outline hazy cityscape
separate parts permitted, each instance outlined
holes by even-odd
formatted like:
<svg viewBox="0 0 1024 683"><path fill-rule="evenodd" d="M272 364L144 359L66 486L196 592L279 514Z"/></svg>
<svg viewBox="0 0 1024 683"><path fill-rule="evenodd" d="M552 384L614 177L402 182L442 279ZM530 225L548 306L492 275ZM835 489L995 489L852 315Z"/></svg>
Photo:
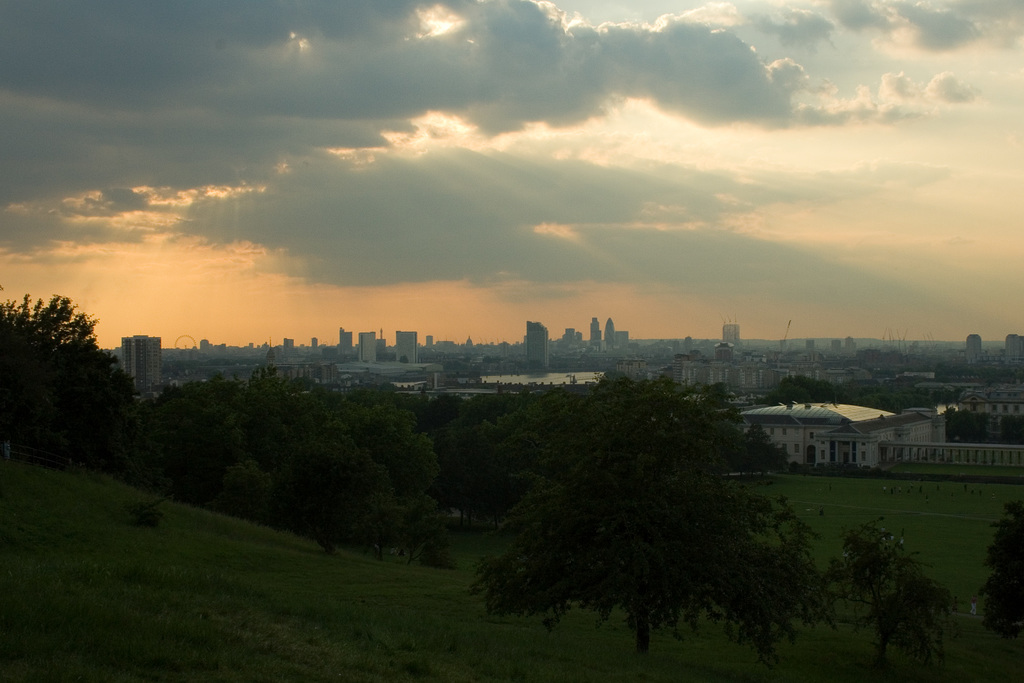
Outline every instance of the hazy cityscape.
<svg viewBox="0 0 1024 683"><path fill-rule="evenodd" d="M218 373L244 378L259 366L274 365L282 375L336 388L397 384L407 389L465 388L471 385L539 385L587 383L604 374L646 379L667 376L684 385L723 383L737 393L766 393L787 376L804 376L836 383L890 381L898 374L926 383L934 378L934 365L997 365L1016 366L1024 364L1024 344L1020 335L1010 334L1003 340L984 342L979 335L971 334L962 341L907 339L897 331L887 332L887 338L782 338L775 340L743 339L739 322L725 322L719 339L631 339L628 330L617 329L612 318L593 317L585 329L567 328L555 335L541 322L527 321L522 339L488 343L441 340L415 331L360 332L339 328L337 338L300 340L284 337L278 342L251 343L240 347L182 335L172 341L141 335L123 338L121 348L113 350L134 377L140 392L151 393L164 385L209 378Z"/></svg>

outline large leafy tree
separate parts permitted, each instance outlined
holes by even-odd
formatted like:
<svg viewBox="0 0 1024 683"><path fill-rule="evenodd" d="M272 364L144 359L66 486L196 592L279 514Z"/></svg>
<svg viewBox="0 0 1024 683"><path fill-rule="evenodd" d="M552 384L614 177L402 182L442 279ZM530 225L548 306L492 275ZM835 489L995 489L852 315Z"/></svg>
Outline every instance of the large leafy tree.
<svg viewBox="0 0 1024 683"><path fill-rule="evenodd" d="M1007 638L1016 638L1024 627L1024 501L1013 501L1005 505L1004 517L992 525L996 528L994 539L988 548L985 564L992 572L980 590L986 601L983 622L986 627Z"/></svg>
<svg viewBox="0 0 1024 683"><path fill-rule="evenodd" d="M988 414L983 412L961 411L954 409L945 411L947 441L973 443L981 443L989 440L989 430L988 426L989 418Z"/></svg>
<svg viewBox="0 0 1024 683"><path fill-rule="evenodd" d="M680 622L695 628L704 616L728 623L727 633L752 645L762 660L774 659L776 642L795 635L795 621L809 622L824 614L818 576L809 554L808 531L784 504L773 502L720 476L719 451L725 447L723 423L735 429L736 414L708 393L684 391L669 381L635 382L624 378L602 383L587 397L552 391L534 404L520 434L525 446L535 450L539 474L532 489L510 515L507 527L516 534L506 554L482 561L474 588L484 594L488 611L501 614L543 615L549 627L573 607L594 610L603 621L620 610L635 635L636 651L647 652L653 629L667 628L677 635Z"/></svg>
<svg viewBox="0 0 1024 683"><path fill-rule="evenodd" d="M1013 444L1024 444L1024 416L1014 415L1009 415L999 418L1000 443Z"/></svg>
<svg viewBox="0 0 1024 683"><path fill-rule="evenodd" d="M167 480L169 492L176 500L198 505L210 504L221 492L226 469L246 459L246 441L238 406L244 387L241 383L218 376L208 382L195 382L165 391L155 405L147 407L147 431L152 447L151 458Z"/></svg>
<svg viewBox="0 0 1024 683"><path fill-rule="evenodd" d="M396 496L400 499L414 497L427 490L437 475L438 468L436 456L429 438L415 431L415 416L410 412L385 403L368 406L352 401L341 401L336 408L337 418L347 432L359 446L366 450L374 461L383 467L387 473Z"/></svg>
<svg viewBox="0 0 1024 683"><path fill-rule="evenodd" d="M357 537L375 548L379 556L384 546L398 543L411 554L414 550L410 543L415 536L415 546L422 545L420 538L426 528L432 529L437 542L447 534L444 525L431 524L438 515L437 504L425 494L437 476L438 466L432 443L426 435L415 432L415 414L390 402L367 403L359 401L342 401L336 408L335 417L344 430L383 472L383 490L372 497L357 526ZM413 527L419 528L417 533L409 533Z"/></svg>
<svg viewBox="0 0 1024 683"><path fill-rule="evenodd" d="M287 528L314 539L329 553L340 543L363 543L378 550L396 543L416 547L418 558L427 558L423 548L444 549L446 530L435 503L424 495L436 475L437 463L428 437L415 432L413 415L389 400L351 400L316 391L310 392L264 368L245 381L220 377L167 390L145 409L150 465L161 474L168 492L176 499ZM444 558L439 549L430 558Z"/></svg>
<svg viewBox="0 0 1024 683"><path fill-rule="evenodd" d="M313 434L322 430L322 425L329 421L328 410L318 393L305 392L299 383L278 376L274 367L258 369L244 385L238 405L240 427L244 433L247 455L258 463L261 469L271 472L279 469L293 450Z"/></svg>
<svg viewBox="0 0 1024 683"><path fill-rule="evenodd" d="M0 433L4 438L65 456L69 460L105 470L122 472L126 469L134 438L133 388L130 378L118 369L115 357L99 348L94 331L96 319L79 311L69 298L55 295L47 301L40 299L33 302L27 294L20 302L8 300L0 303Z"/></svg>
<svg viewBox="0 0 1024 683"><path fill-rule="evenodd" d="M795 403L837 401L845 400L845 386L835 384L826 380L819 380L803 376L787 376L780 381L779 385L765 396L764 400L767 404L784 403ZM844 395L840 396L841 391Z"/></svg>
<svg viewBox="0 0 1024 683"><path fill-rule="evenodd" d="M450 554L449 538L447 532L447 515L439 509L435 500L426 494L422 494L415 499L408 502L402 512L403 516L399 530L399 539L403 548L407 550L407 564L417 560L426 565L441 567L454 567Z"/></svg>
<svg viewBox="0 0 1024 683"><path fill-rule="evenodd" d="M211 506L220 512L264 524L271 523L270 508L273 486L273 478L270 473L263 471L254 460L249 459L227 467L223 477L223 486L219 495L212 501Z"/></svg>
<svg viewBox="0 0 1024 683"><path fill-rule="evenodd" d="M742 439L738 439L735 447L731 449L727 456L729 467L732 472L749 473L760 473L783 470L788 465L788 456L785 450L773 442L770 437L759 424L754 424L746 431Z"/></svg>
<svg viewBox="0 0 1024 683"><path fill-rule="evenodd" d="M471 526L475 516L489 518L496 527L522 495L524 489L522 475L527 466L521 457L517 432L520 421L515 414L530 402L529 394L507 395L479 396L462 402L459 417L438 430L433 438L440 471L431 491L445 507L459 510L461 524L467 520Z"/></svg>
<svg viewBox="0 0 1024 683"><path fill-rule="evenodd" d="M293 530L314 540L328 553L333 553L339 543L354 538L358 534L360 523L373 507L373 500L387 490L387 475L383 467L375 463L364 450L360 449L349 438L335 439L312 439L298 447L279 476L275 500L278 510L278 520Z"/></svg>
<svg viewBox="0 0 1024 683"><path fill-rule="evenodd" d="M949 609L951 598L949 591L924 574L924 564L904 550L903 539L898 539L875 521L844 531L842 557L832 559L827 575L836 597L853 607L853 622L856 627L873 630L875 637L875 666L886 666L888 649L890 645L923 662L928 662L934 657L942 659L944 638L950 630Z"/></svg>

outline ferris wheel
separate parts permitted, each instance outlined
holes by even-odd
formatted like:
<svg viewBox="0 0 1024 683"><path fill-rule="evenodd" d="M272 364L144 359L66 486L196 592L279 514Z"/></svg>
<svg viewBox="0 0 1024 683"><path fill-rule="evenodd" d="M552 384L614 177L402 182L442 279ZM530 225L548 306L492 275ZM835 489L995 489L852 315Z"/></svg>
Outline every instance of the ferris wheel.
<svg viewBox="0 0 1024 683"><path fill-rule="evenodd" d="M195 340L192 336L186 334L180 336L174 341L174 349L193 349L197 348L197 344ZM188 342L192 342L189 347Z"/></svg>

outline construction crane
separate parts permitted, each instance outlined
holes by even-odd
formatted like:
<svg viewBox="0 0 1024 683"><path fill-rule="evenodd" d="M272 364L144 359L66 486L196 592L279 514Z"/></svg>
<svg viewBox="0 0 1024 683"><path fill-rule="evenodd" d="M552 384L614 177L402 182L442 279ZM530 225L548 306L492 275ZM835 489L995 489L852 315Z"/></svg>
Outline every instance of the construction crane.
<svg viewBox="0 0 1024 683"><path fill-rule="evenodd" d="M779 346L779 350L774 354L774 358L777 363L781 362L782 355L786 350L786 343L790 329L791 324L793 320L789 320L783 337L780 341Z"/></svg>

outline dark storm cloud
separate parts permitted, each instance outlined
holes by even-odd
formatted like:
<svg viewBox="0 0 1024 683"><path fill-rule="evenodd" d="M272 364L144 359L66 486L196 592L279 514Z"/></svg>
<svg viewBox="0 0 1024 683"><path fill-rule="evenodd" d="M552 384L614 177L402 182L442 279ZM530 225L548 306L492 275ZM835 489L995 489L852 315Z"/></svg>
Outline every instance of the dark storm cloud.
<svg viewBox="0 0 1024 683"><path fill-rule="evenodd" d="M435 279L439 272L456 279L482 280L500 272L528 279L572 281L592 276L600 265L593 253L580 253L577 246L534 233L534 226L543 223L601 226L632 223L647 203L686 204L686 212L675 220L710 221L720 217L723 209L712 193L733 184L720 177L659 167L656 172L642 173L596 167L582 162L529 161L511 156L454 150L418 160L384 158L367 167L353 168L333 160L322 160L281 180L274 192L246 197L240 204L239 225L245 225L246 236L270 247L284 246L307 257L311 276L341 284L378 284ZM224 241L237 238L233 227L218 220L215 207L192 213L186 229ZM284 224L302 229L281 230Z"/></svg>
<svg viewBox="0 0 1024 683"><path fill-rule="evenodd" d="M217 244L243 240L287 251L315 282L374 284L450 279L484 282L493 277L563 283L592 277L627 282L640 278L685 283L708 267L700 252L729 244L754 260L762 244L748 237L713 235L739 213L801 198L822 200L822 187L788 187L767 180L741 182L679 165L658 166L646 172L526 155L434 150L419 158L381 152L374 163L353 167L324 151L333 148L388 148L383 131L410 130L409 119L434 111L460 115L489 133L514 130L534 121L560 127L598 116L607 102L626 97L650 98L660 109L712 126L741 123L772 127L871 119L876 113L831 113L792 104L792 94L809 88L809 74L791 58L765 64L751 46L729 31L669 18L656 30L639 24L567 25L551 8L516 0L449 0L438 5L463 22L449 32L421 38L420 3L402 0L177 2L161 4L108 0L89 2L0 2L0 220L0 247L27 249L56 240L139 240L151 229L193 234ZM181 219L138 189L146 186L171 193L208 186L262 188L223 200L196 200ZM765 27L789 45L825 40L831 25L815 15L791 14ZM579 236L574 242L533 231L540 224L566 224ZM96 220L130 212L148 213L137 226ZM661 229L657 222L701 230Z"/></svg>
<svg viewBox="0 0 1024 683"><path fill-rule="evenodd" d="M307 155L325 147L370 147L384 145L381 130L400 130L412 118L433 110L458 114L493 132L517 129L530 121L565 126L600 114L607 101L629 96L652 98L661 108L713 125L744 122L783 126L791 115L790 96L797 83L766 67L749 46L730 33L677 21L658 31L636 25L565 27L557 13L530 2L449 0L438 5L463 20L457 30L421 40L420 3L410 0L328 0L142 3L131 0L98 0L87 3L38 0L0 4L0 205L100 188L145 185L191 187L214 183L262 182L281 158Z"/></svg>
<svg viewBox="0 0 1024 683"><path fill-rule="evenodd" d="M910 165L887 165L783 180L766 176L738 182L722 175L654 164L645 170L604 169L580 162L536 163L505 156L452 151L428 164L385 160L378 167L356 171L312 169L319 175L334 177L328 203L304 194L307 183L294 177L293 196L273 198L258 194L245 198L240 219L262 243L302 250L307 271L297 273L318 281L361 286L436 280L438 275L483 286L528 281L534 296L549 284L552 292L563 292L557 285L590 281L673 288L681 292L705 291L712 282L718 296L785 300L800 295L781 273L800 273L800 281L820 283L838 306L862 307L866 297L882 298L909 291L903 286L792 245L773 243L742 232L722 229L737 214L759 211L775 203L828 203L872 194L880 184L911 187L946 177L944 170ZM564 225L575 235L568 239L533 229L541 222ZM193 215L193 227L207 234L204 215ZM723 278L723 262L743 265ZM281 231L281 225L302 226L301 230Z"/></svg>
<svg viewBox="0 0 1024 683"><path fill-rule="evenodd" d="M409 119L434 110L461 115L491 133L517 129L532 121L565 126L600 114L607 101L629 96L651 98L662 108L711 125L745 122L784 126L791 115L790 96L804 81L786 76L793 70L765 66L749 46L730 33L676 21L657 31L637 25L565 26L559 14L531 2L449 0L438 5L462 21L456 31L421 39L420 3L410 0L327 0L140 3L133 0L101 0L85 3L41 0L0 4L0 206L61 198L106 188L149 186L179 188L271 182L280 161L315 156L324 148L386 146L380 131L407 129ZM51 239L53 231L34 229L22 232L11 222L0 239L7 246Z"/></svg>
<svg viewBox="0 0 1024 683"><path fill-rule="evenodd" d="M522 122L585 118L598 112L598 104L610 95L654 94L665 98L667 106L695 112L705 120L759 120L766 114L760 107L740 104L740 89L756 86L749 99L771 94L771 116L784 115L787 92L774 92L762 66L743 42L705 27L679 23L663 31L617 27L599 32L585 26L566 31L558 19L529 1L447 2L466 22L460 31L433 39L415 40L419 25L413 2L249 2L152 4L133 2L55 3L7 3L0 26L0 86L11 92L75 102L109 110L184 107L244 113L342 119L404 117L430 109L500 112L491 115L519 126ZM712 87L727 94L708 99ZM309 54L298 54L304 40ZM667 79L655 89L650 81Z"/></svg>
<svg viewBox="0 0 1024 683"><path fill-rule="evenodd" d="M728 32L707 30L704 26L677 23L649 37L636 28L612 28L602 43L614 64L615 84L626 94L652 96L664 107L708 123L735 121L782 122L790 113L790 93L771 80L769 72L750 47Z"/></svg>
<svg viewBox="0 0 1024 683"><path fill-rule="evenodd" d="M365 43L393 40L397 25L408 21L410 12L418 3L411 0L350 1L308 0L288 4L258 0L225 0L217 2L182 0L171 3L142 3L131 0L94 0L87 3L41 0L28 3L4 1L0 26L0 52L4 65L0 83L13 89L90 101L102 101L114 107L171 99L181 90L194 93L205 85L229 85L233 79L249 72L253 53L287 41L292 32L321 36L331 40L354 40Z"/></svg>
<svg viewBox="0 0 1024 683"><path fill-rule="evenodd" d="M452 150L427 159L383 159L365 168L323 159L282 179L272 192L249 194L238 201L233 222L222 221L217 205L204 205L191 212L181 228L225 242L244 237L272 247L284 247L303 256L307 277L342 285L371 285L434 280L442 272L446 278L483 282L496 278L548 282L571 282L596 278L609 282L692 282L705 258L718 265L729 251L705 251L733 243L737 262L755 259L767 243L743 235L715 236L737 215L757 211L777 202L830 202L870 193L880 184L926 184L944 176L937 169L909 166L877 166L840 174L815 175L783 180L768 175L739 182L720 174L655 164L642 171L600 167L577 161L530 161L506 155ZM577 237L566 240L534 229L542 223L567 226Z"/></svg>

